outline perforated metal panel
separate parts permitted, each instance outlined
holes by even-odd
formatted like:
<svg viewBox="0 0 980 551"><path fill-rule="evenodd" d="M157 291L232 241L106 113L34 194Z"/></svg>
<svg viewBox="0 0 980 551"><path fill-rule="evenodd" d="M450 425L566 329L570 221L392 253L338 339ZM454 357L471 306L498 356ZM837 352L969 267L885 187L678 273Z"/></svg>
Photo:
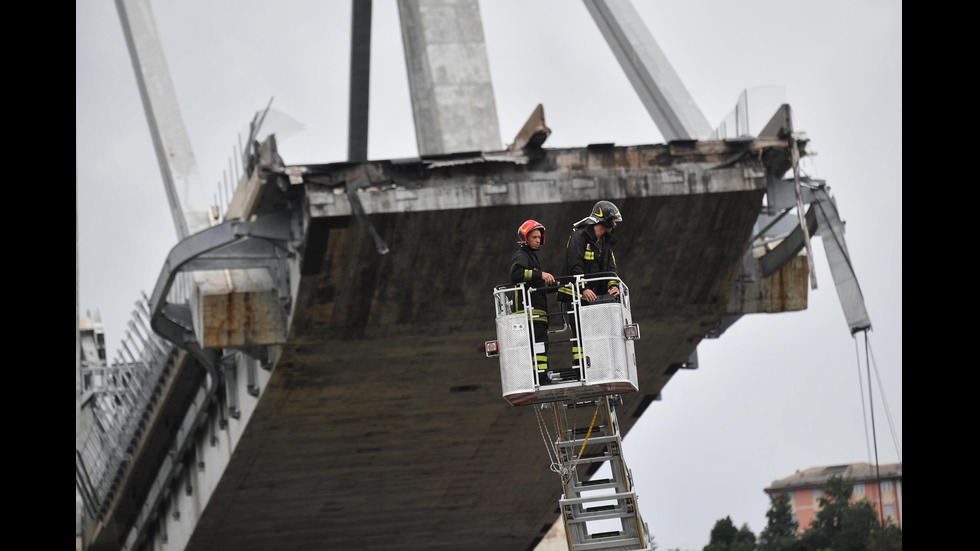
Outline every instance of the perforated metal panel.
<svg viewBox="0 0 980 551"><path fill-rule="evenodd" d="M633 354L628 354L627 345L623 330L625 324L624 315L626 311L620 304L610 303L585 306L580 309L579 316L581 321L582 333L581 345L583 354L587 359L586 379L592 384L599 384L612 381L629 379L635 381L635 359ZM630 365L634 365L631 378Z"/></svg>
<svg viewBox="0 0 980 551"><path fill-rule="evenodd" d="M529 323L525 313L498 316L496 320L502 390L504 395L516 392L534 392L534 371L535 367L531 349L529 330Z"/></svg>
<svg viewBox="0 0 980 551"><path fill-rule="evenodd" d="M531 345L532 326L525 313L512 314L513 305L508 297L515 290L526 292L523 285L512 287L498 286L494 292L502 394L513 405L525 405L571 399L577 399L638 391L636 361L633 342L625 338L624 327L631 323L628 288L620 281L621 294L618 302L605 302L582 305L574 301L573 316L577 314L582 328L580 345L587 364L583 378L566 379L538 385L535 360Z"/></svg>

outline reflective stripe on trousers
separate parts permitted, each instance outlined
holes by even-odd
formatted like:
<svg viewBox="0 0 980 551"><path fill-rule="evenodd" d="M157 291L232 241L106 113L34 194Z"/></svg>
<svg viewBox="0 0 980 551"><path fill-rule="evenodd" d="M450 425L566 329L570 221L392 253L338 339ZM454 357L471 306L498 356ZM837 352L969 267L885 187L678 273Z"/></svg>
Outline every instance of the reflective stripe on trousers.
<svg viewBox="0 0 980 551"><path fill-rule="evenodd" d="M538 354L535 356L536 360L537 369L540 373L542 371L546 371L548 367L548 362L547 355L542 354Z"/></svg>
<svg viewBox="0 0 980 551"><path fill-rule="evenodd" d="M542 323L547 321L547 315L546 311L541 309L533 308L531 311L531 319L532 323ZM522 309L517 311L514 313L520 314L526 311Z"/></svg>

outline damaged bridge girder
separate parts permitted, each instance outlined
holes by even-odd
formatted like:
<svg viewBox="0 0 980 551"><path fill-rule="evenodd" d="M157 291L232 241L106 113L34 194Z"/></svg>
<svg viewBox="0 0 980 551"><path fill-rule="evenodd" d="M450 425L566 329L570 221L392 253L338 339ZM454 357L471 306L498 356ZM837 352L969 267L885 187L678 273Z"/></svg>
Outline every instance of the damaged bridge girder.
<svg viewBox="0 0 980 551"><path fill-rule="evenodd" d="M500 283L507 266L492 267L508 261L513 243L510 226L532 216L545 222L552 240L539 254L544 265L562 266L564 234L598 198L616 201L626 217L617 251L621 268L649 274L651 285L661 285L677 276L663 270L679 272L709 269L704 260L692 259L691 267L677 263L685 256L646 250L647 242L670 251L672 241L683 242L688 235L738 232L724 254L742 256L764 195L767 170L764 159L786 148L783 140L750 142L677 142L667 145L620 147L602 144L584 148L543 150L536 156L499 153L429 157L412 160L371 162L352 167L345 164L288 166L278 185L285 192L296 193L299 186L310 226L333 228L328 237L359 249L371 235L344 221L354 215L348 183L358 181L357 197L373 226L395 256L420 254L420 245L451 256L454 264L471 257L484 265L472 268L483 274L475 286L472 273L451 269L446 281L430 282L434 290L478 301L482 291ZM365 323L376 331L383 325L387 333L416 322L407 313L429 311L433 321L440 319L437 306L412 304L398 309L372 310ZM382 273L371 275L382 290L390 289L393 281L405 276L397 270L426 269L421 265L374 259ZM334 265L333 270L343 269L344 262L317 261L330 245L310 238L304 257L303 274L318 272L318 266ZM735 274L695 302L709 302L719 308L727 299ZM353 331L356 326L340 318L334 321L317 320L326 330ZM397 302L426 294L407 288L388 297ZM337 289L327 285L321 292L336 293ZM671 300L668 292L659 300ZM311 247L324 249L317 254Z"/></svg>
<svg viewBox="0 0 980 551"><path fill-rule="evenodd" d="M288 211L290 258L288 332L267 357L267 379L224 407L242 408L242 419L225 419L240 435L227 462L209 461L223 466L204 507L181 506L198 512L194 518L160 518L160 523L193 523L186 549L290 549L329 544L391 549L430 549L436 531L443 548L497 549L528 546L543 526L552 524L559 486L527 469L498 469L542 452L536 428L502 399L497 366L484 357L481 343L494 333L491 290L506 280L518 223L531 216L548 226L548 241L539 254L543 265L561 268L567 231L599 199L614 200L623 213L616 250L621 276L630 284L634 319L642 326L644 338L636 342L640 392L623 395L621 430L626 433L679 367L695 363L697 345L725 315L770 180L786 170L786 140L688 141L629 147L599 144L581 148L504 151L328 165L286 165L276 154L274 137L261 146L264 160L233 200L254 237L286 238L285 231L270 235L258 229ZM241 258L259 249L230 247L195 259L181 257L187 268L217 269L223 256L239 267L270 264L271 259ZM203 309L193 331L204 335L218 328L241 335L258 312L242 316ZM257 358L261 342L242 342L223 346L226 359L237 349ZM521 496L502 496L484 483L489 473L506 487L522 487ZM284 540L274 536L297 522L307 527ZM389 476L391 465L408 466L403 476ZM349 523L327 522L341 510ZM157 524L148 518L144 524L148 537ZM238 235L228 225L214 235ZM236 384L222 371L223 388ZM390 250L380 255L377 238ZM509 444L493 445L503 433ZM514 507L531 513L514 517ZM171 499L194 499L177 493ZM248 520L262 516L261 526ZM467 507L456 506L468 495Z"/></svg>

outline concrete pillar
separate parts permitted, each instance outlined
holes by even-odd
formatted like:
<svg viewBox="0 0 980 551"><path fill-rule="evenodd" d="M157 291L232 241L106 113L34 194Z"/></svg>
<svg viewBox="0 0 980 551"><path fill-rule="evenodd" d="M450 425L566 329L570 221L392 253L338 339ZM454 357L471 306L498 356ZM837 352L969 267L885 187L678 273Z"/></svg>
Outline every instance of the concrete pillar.
<svg viewBox="0 0 980 551"><path fill-rule="evenodd" d="M498 120L478 0L399 0L398 4L419 155L429 155L473 151L498 151L502 149Z"/></svg>

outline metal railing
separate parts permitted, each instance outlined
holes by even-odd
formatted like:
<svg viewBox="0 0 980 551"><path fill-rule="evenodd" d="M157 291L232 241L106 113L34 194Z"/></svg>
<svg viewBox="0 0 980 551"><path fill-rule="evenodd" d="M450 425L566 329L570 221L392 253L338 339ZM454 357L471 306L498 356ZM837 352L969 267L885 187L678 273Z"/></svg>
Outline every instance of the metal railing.
<svg viewBox="0 0 980 551"><path fill-rule="evenodd" d="M177 348L151 331L148 299L144 293L133 313L129 328L111 365L88 370L100 376L102 384L88 397L81 411L85 428L76 443L76 485L82 497L88 516L93 519L102 519L109 507L159 399L165 377L169 374L176 358ZM172 294L186 301L186 286L177 286Z"/></svg>
<svg viewBox="0 0 980 551"><path fill-rule="evenodd" d="M719 140L732 139L757 136L784 101L785 91L782 86L760 86L743 90L740 94L733 109L719 124L710 138Z"/></svg>

